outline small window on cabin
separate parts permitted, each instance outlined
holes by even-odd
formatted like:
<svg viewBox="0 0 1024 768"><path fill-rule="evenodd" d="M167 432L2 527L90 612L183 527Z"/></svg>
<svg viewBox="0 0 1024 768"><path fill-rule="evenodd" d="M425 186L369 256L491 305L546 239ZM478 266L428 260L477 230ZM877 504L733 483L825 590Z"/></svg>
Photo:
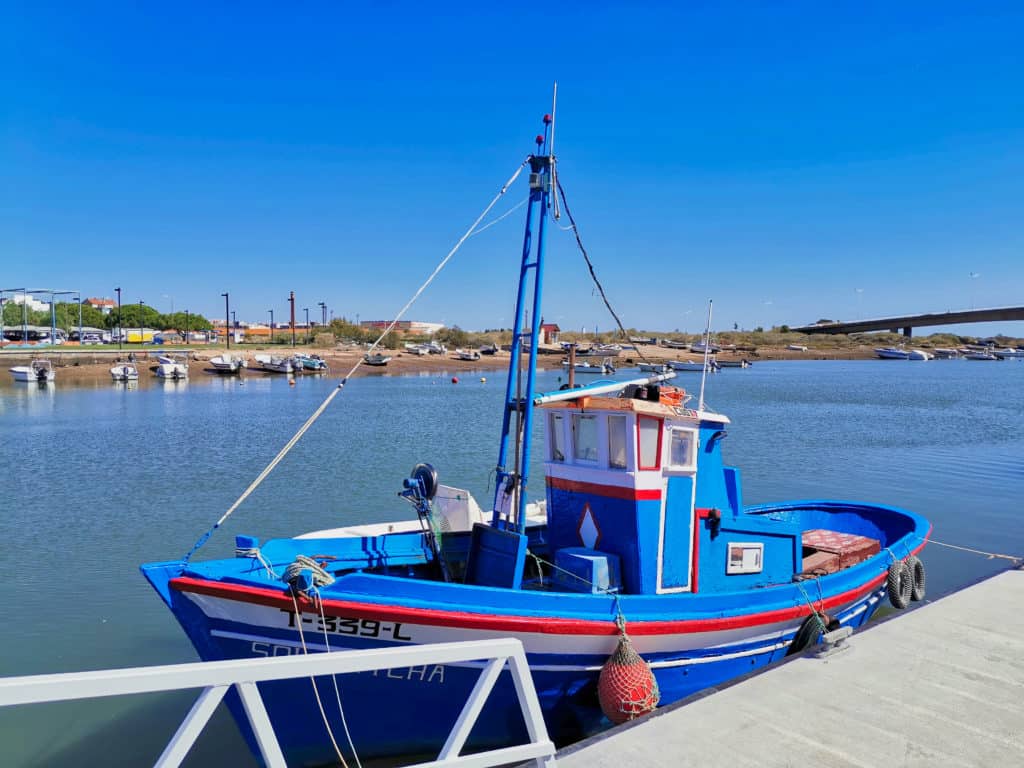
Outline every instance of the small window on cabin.
<svg viewBox="0 0 1024 768"><path fill-rule="evenodd" d="M625 469L627 465L626 449L627 431L626 415L609 415L607 420L608 432L609 464L611 468Z"/></svg>
<svg viewBox="0 0 1024 768"><path fill-rule="evenodd" d="M676 429L671 431L670 450L670 455L669 459L670 465L675 468L692 468L694 464L694 433L690 430L682 430Z"/></svg>
<svg viewBox="0 0 1024 768"><path fill-rule="evenodd" d="M573 414L574 455L577 460L596 462L598 458L598 431L597 416L584 414Z"/></svg>
<svg viewBox="0 0 1024 768"><path fill-rule="evenodd" d="M564 415L555 413L550 415L549 420L549 436L550 460L558 462L564 462L565 458L564 431Z"/></svg>
<svg viewBox="0 0 1024 768"><path fill-rule="evenodd" d="M639 469L660 469L660 449L662 421L657 418L640 415L638 419L638 459Z"/></svg>

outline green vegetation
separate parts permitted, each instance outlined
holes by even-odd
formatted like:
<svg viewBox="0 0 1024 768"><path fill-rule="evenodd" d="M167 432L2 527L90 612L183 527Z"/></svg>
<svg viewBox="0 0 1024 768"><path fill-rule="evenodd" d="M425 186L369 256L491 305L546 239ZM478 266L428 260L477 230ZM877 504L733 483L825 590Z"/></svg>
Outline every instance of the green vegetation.
<svg viewBox="0 0 1024 768"><path fill-rule="evenodd" d="M180 312L161 314L148 305L124 304L121 309L123 321L121 325L125 328L145 327L160 330L184 330L187 324L188 330L209 330L213 325L202 315ZM118 325L116 308L110 313L105 315L99 310L90 306L81 305L81 324L85 327L115 329ZM72 302L57 302L54 309L57 327L69 332L79 327L79 305ZM3 325L8 326L17 326L23 323L23 306L9 301L3 305ZM51 326L51 316L49 311L30 311L26 312L28 325Z"/></svg>

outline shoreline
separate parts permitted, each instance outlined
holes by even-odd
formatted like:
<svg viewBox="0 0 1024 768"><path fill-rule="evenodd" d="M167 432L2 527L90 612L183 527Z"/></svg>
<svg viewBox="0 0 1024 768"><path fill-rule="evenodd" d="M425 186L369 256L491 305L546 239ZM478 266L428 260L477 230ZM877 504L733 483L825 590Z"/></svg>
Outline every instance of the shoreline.
<svg viewBox="0 0 1024 768"><path fill-rule="evenodd" d="M0 350L0 362L7 367L29 363L32 359L45 358L58 370L57 380L63 382L90 383L111 381L109 369L116 362L127 359L130 352L134 352L141 379L156 378L149 369L156 366L156 356L167 353L184 353L187 349L170 347L116 350L80 350L70 347L37 351L25 348ZM504 371L508 366L509 354L506 350L492 356L482 355L478 361L464 361L449 354L420 356L403 352L394 352L388 365L379 367L360 365L353 377L418 374L447 375L487 371ZM717 360L724 361L745 359L752 363L783 360L854 360L875 358L873 347L863 346L856 348L800 351L766 347L750 352L718 353ZM283 356L299 353L320 355L329 365L328 377L338 377L347 374L362 356L363 348L350 348L327 350L305 347L268 347L232 348L232 354L246 358L252 363L254 355L266 353ZM638 351L627 350L611 362L619 369L634 367L645 359L657 363L678 360L700 361L701 355L681 350L641 344ZM208 359L226 351L219 347L188 348L190 377L210 376L230 378L211 370ZM559 367L563 357L557 345L540 349L537 368L550 369ZM266 372L254 366L244 371L243 376L279 376L284 375ZM300 377L322 375L312 372L295 374Z"/></svg>

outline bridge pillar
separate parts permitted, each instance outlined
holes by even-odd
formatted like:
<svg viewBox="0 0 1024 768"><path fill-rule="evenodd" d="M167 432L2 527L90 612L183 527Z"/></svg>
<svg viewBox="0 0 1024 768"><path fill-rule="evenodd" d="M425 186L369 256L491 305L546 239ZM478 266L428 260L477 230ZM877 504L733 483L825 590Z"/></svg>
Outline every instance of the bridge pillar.
<svg viewBox="0 0 1024 768"><path fill-rule="evenodd" d="M908 327L904 327L902 332L904 337L909 338L913 337L912 336L912 327L910 326L906 326Z"/></svg>

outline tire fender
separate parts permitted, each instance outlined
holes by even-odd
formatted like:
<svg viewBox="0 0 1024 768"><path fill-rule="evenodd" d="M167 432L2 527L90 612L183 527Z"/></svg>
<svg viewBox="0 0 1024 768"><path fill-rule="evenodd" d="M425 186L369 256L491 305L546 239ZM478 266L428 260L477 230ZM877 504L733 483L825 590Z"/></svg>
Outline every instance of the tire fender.
<svg viewBox="0 0 1024 768"><path fill-rule="evenodd" d="M904 609L911 601L913 581L911 572L906 562L897 560L890 565L887 580L887 591L890 602L895 609Z"/></svg>
<svg viewBox="0 0 1024 768"><path fill-rule="evenodd" d="M910 571L912 587L911 592L911 599L916 602L924 599L926 591L926 577L924 565L920 559L913 555L909 555L904 561Z"/></svg>

